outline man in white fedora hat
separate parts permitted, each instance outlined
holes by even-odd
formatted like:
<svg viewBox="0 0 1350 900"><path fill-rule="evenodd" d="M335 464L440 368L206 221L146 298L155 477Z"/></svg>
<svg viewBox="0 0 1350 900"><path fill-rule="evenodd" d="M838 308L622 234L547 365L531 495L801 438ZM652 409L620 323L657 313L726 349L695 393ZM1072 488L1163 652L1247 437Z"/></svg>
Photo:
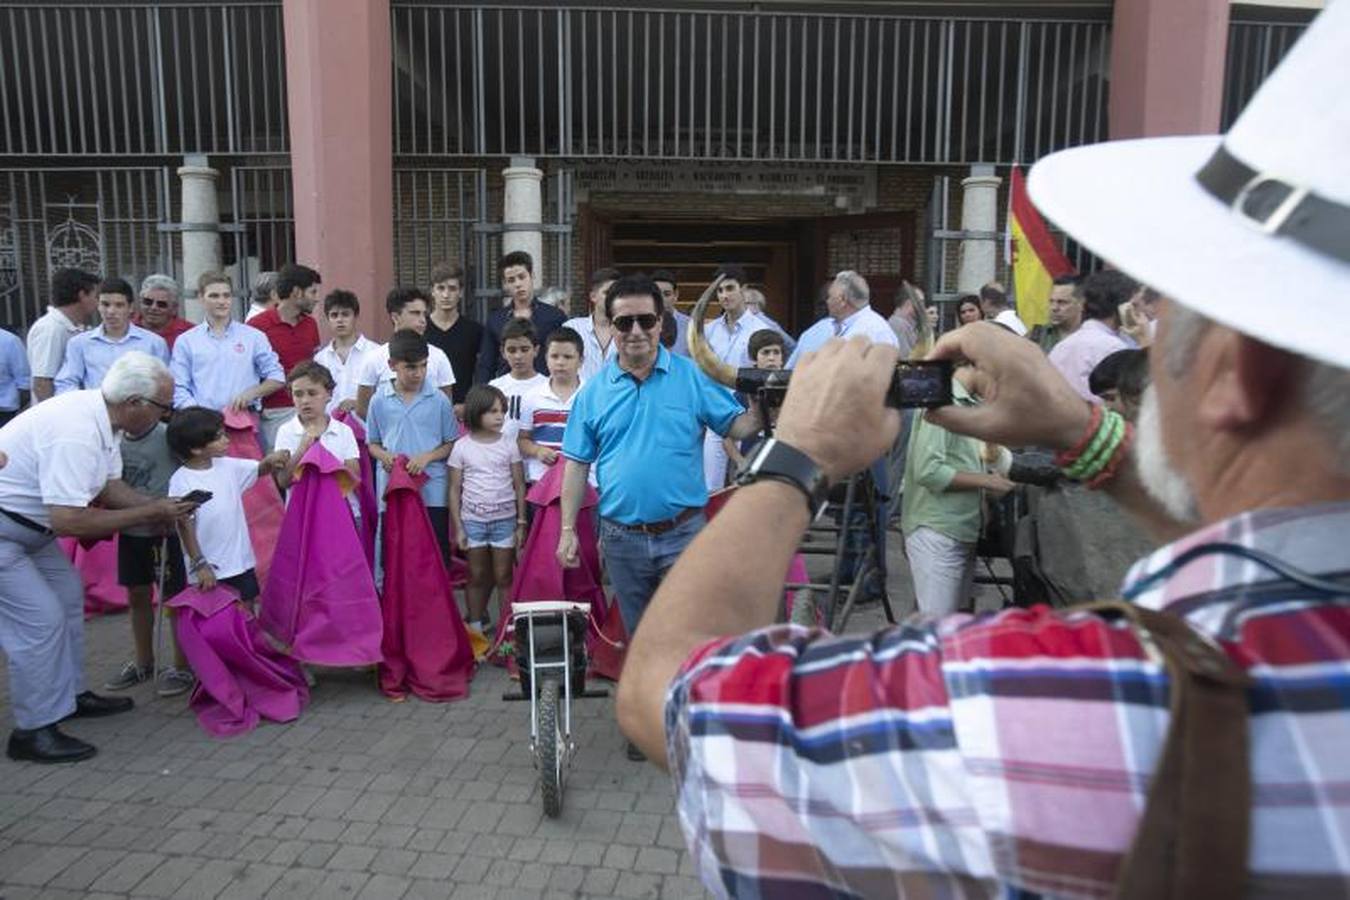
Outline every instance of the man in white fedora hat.
<svg viewBox="0 0 1350 900"><path fill-rule="evenodd" d="M972 361L982 405L927 413L943 427L1004 444L1054 446L1067 476L1109 492L1171 542L1136 564L1121 589L1126 600L1069 610L1017 609L894 626L866 636L837 637L788 625L764 629L781 602L783 574L825 485L864 466L896 437L899 415L882 404L897 356L891 347L833 340L797 366L773 445L756 453L748 481L682 556L657 593L633 639L618 697L619 723L634 742L673 771L682 826L705 886L718 896L989 896L1023 891L1058 896L1170 897L1345 896L1350 889L1350 394L1350 316L1325 315L1328 299L1350 297L1350 69L1350 0L1328 5L1227 136L1161 138L1076 148L1040 161L1029 176L1032 200L1079 242L1164 296L1138 438L1127 422L1081 398L1030 343L984 322L945 335L932 355Z"/></svg>

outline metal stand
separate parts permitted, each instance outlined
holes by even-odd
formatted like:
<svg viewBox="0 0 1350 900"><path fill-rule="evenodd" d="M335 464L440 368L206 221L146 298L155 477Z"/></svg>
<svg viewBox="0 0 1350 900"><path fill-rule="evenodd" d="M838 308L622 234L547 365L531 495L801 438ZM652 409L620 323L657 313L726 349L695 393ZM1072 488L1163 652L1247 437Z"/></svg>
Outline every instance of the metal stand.
<svg viewBox="0 0 1350 900"><path fill-rule="evenodd" d="M168 535L161 537L156 557L157 582L155 595L152 599L154 606L153 633L153 678L157 694L158 692L163 654L163 636L166 607L164 593L167 565Z"/></svg>

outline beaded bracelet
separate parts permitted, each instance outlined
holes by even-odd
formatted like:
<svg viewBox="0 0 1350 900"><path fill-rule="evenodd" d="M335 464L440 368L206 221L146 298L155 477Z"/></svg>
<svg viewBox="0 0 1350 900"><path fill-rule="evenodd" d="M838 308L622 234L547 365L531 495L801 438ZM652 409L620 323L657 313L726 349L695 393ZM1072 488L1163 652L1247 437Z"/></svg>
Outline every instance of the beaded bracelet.
<svg viewBox="0 0 1350 900"><path fill-rule="evenodd" d="M1064 471L1066 476L1073 480L1082 481L1094 476L1104 467L1124 436L1124 418L1113 411L1106 411L1103 417L1102 425L1089 448L1083 455Z"/></svg>
<svg viewBox="0 0 1350 900"><path fill-rule="evenodd" d="M1097 433L1102 422L1103 408L1100 404L1090 404L1091 410L1091 418L1082 438L1072 449L1058 453L1053 461L1057 467L1064 468L1069 466L1079 459Z"/></svg>
<svg viewBox="0 0 1350 900"><path fill-rule="evenodd" d="M1055 460L1067 478L1077 481L1093 480L1109 466L1132 431L1122 416L1113 411L1095 407L1092 420L1096 425L1091 434L1084 437L1072 451L1058 455Z"/></svg>
<svg viewBox="0 0 1350 900"><path fill-rule="evenodd" d="M1126 421L1124 435L1109 459L1106 466L1094 477L1086 483L1086 487L1092 490L1098 489L1114 479L1123 461L1127 458L1134 439L1134 426Z"/></svg>

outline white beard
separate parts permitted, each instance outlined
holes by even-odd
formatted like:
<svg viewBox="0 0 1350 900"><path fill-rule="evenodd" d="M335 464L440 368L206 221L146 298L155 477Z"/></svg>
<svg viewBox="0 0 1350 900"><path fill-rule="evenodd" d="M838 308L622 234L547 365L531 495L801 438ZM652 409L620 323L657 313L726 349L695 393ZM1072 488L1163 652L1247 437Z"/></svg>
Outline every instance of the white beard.
<svg viewBox="0 0 1350 900"><path fill-rule="evenodd" d="M1199 521L1199 513L1195 495L1183 475L1174 468L1166 453L1163 437L1160 410L1155 386L1149 384L1144 393L1137 423L1136 465L1141 482L1151 497L1161 504L1170 516L1182 524L1192 524Z"/></svg>

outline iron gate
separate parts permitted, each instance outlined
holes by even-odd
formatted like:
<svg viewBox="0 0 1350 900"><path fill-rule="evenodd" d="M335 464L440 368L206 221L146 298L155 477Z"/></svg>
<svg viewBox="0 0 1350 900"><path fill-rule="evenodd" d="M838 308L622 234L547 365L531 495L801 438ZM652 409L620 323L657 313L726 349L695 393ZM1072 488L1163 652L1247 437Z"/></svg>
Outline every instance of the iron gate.
<svg viewBox="0 0 1350 900"><path fill-rule="evenodd" d="M71 267L136 280L155 272L177 275L171 236L160 230L161 224L170 221L172 178L167 167L67 169L0 169L0 325L21 334L43 311L49 299L49 276L56 268Z"/></svg>
<svg viewBox="0 0 1350 900"><path fill-rule="evenodd" d="M401 284L429 286L431 268L441 263L460 264L466 271L467 313L481 321L501 301L502 293L496 270L506 226L502 225L503 189L487 169L462 168L396 167L394 174L394 240L396 281ZM543 260L536 268L536 286L541 290L550 285L573 293L573 233L575 214L572 173L569 169L550 173L544 185Z"/></svg>

